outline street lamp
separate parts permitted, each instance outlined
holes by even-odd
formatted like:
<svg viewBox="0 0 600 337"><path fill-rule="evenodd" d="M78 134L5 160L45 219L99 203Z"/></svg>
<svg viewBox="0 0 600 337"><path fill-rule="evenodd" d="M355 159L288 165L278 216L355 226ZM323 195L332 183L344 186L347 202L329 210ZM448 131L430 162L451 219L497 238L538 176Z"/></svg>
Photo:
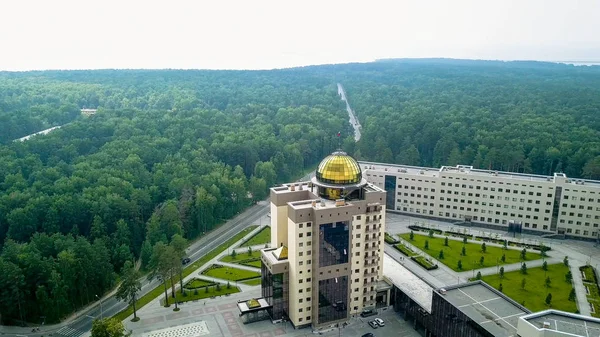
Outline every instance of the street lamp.
<svg viewBox="0 0 600 337"><path fill-rule="evenodd" d="M103 314L102 299L97 295L94 296L99 299L100 303L101 311L101 319L103 318Z"/></svg>

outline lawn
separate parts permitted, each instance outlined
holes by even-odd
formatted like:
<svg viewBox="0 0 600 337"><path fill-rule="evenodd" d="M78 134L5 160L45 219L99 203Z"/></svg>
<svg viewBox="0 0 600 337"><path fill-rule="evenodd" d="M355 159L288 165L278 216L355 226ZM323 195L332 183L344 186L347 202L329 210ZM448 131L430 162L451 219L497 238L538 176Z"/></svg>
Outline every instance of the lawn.
<svg viewBox="0 0 600 337"><path fill-rule="evenodd" d="M187 291L187 296L184 296L180 293L176 293L176 297L175 299L179 302L184 302L191 301L208 298L230 294L240 292L239 288L233 285L230 285L230 288L227 288L226 284L220 284L220 290L217 290L216 285L208 287L208 292L206 292L205 288L197 289L197 291ZM174 303L174 299L170 296L168 297L169 305Z"/></svg>
<svg viewBox="0 0 600 337"><path fill-rule="evenodd" d="M257 285L261 285L261 278L259 277L257 278L243 281L240 283L243 283L247 285L253 286Z"/></svg>
<svg viewBox="0 0 600 337"><path fill-rule="evenodd" d="M210 266L210 267L202 272L202 274L208 276L221 279L233 281L239 281L259 277L262 275L258 272L251 271L223 266L214 264Z"/></svg>
<svg viewBox="0 0 600 337"><path fill-rule="evenodd" d="M184 284L184 288L191 290L207 286L214 285L215 283L211 281L207 281L195 278Z"/></svg>
<svg viewBox="0 0 600 337"><path fill-rule="evenodd" d="M414 240L410 241L410 233L398 235L407 242L429 255L434 259L444 264L453 270L458 272L497 266L497 264L502 265L515 263L519 263L521 251L519 250L508 249L504 250L500 247L490 245L486 243L486 253L482 252L481 243L476 243L468 242L465 246L466 252L466 256L461 256L463 244L462 240L460 241L449 239L449 246L444 246L444 238L435 237L431 238L427 235L422 235L418 233L414 233ZM541 255L535 252L527 251L526 256L526 261L530 261L540 259ZM439 260L439 254L440 250L444 250L444 258ZM427 239L429 242L429 249L423 248ZM462 269L458 269L458 261L462 260ZM503 254L505 254L505 264L500 260ZM483 265L480 264L480 259L483 255L484 261Z"/></svg>
<svg viewBox="0 0 600 337"><path fill-rule="evenodd" d="M256 234L247 241L240 246L242 247L246 247L259 245L263 245L263 246L268 243L270 243L271 237L271 230L270 226L266 226Z"/></svg>
<svg viewBox="0 0 600 337"><path fill-rule="evenodd" d="M577 312L576 302L568 300L572 285L566 281L565 276L570 269L563 264L548 265L548 271L546 272L540 267L528 269L527 275L522 275L520 271L507 272L501 281L497 274L482 277L481 279L498 290L499 284L502 283L504 293L511 298L534 312L545 310L550 308L570 312ZM552 302L549 308L545 303L547 293L552 293ZM546 289L545 282L546 277L550 277L551 281L550 287ZM522 279L526 280L525 289L522 289Z"/></svg>
<svg viewBox="0 0 600 337"><path fill-rule="evenodd" d="M236 242L240 240L258 226L249 226L224 243L219 246L192 264L188 265L184 270L183 277L187 276L212 259L221 253ZM138 310L159 296L164 294L164 288L163 284L161 284L142 297L140 297L136 303L136 307ZM128 307L112 317L121 321L125 319L133 313L133 309L130 304ZM170 281L167 280L167 287L170 288Z"/></svg>
<svg viewBox="0 0 600 337"><path fill-rule="evenodd" d="M257 268L261 268L261 257L260 259L261 254L259 250L253 250L250 255L246 251L238 253L234 256L230 255L225 256L219 260L225 262L238 264Z"/></svg>
<svg viewBox="0 0 600 337"><path fill-rule="evenodd" d="M587 301L593 304L596 312L591 314L594 317L600 318L600 294L594 273L593 267L588 265L589 266L584 266L579 269L584 273L585 277L583 281L583 285L588 289L589 293L586 297Z"/></svg>
<svg viewBox="0 0 600 337"><path fill-rule="evenodd" d="M235 257L230 254L225 256L219 260L223 262L234 263L239 263L242 261L250 259L254 259L256 258L260 259L262 253L258 250L253 250L251 254L248 254L247 250L242 251L238 250L237 251L237 255L236 253Z"/></svg>

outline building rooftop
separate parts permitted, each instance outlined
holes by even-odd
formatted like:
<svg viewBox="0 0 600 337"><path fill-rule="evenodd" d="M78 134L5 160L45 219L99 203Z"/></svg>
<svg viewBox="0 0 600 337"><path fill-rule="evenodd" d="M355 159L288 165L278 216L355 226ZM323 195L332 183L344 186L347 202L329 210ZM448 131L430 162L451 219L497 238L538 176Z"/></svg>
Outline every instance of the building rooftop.
<svg viewBox="0 0 600 337"><path fill-rule="evenodd" d="M532 325L535 329L540 330L544 329L556 331L573 336L583 336L587 337L596 336L600 336L600 319L553 310L548 310L539 312L519 317L519 330L522 324L527 324ZM548 324L546 328L544 328L544 323Z"/></svg>
<svg viewBox="0 0 600 337"><path fill-rule="evenodd" d="M431 314L433 287L414 274L408 269L387 254L384 254L383 269L384 276L389 279L392 283Z"/></svg>
<svg viewBox="0 0 600 337"><path fill-rule="evenodd" d="M475 169L471 166L466 165L448 166L443 166L440 168L433 168L403 165L380 163L373 162L359 161L359 164L365 175L369 175L369 171L373 171L381 173L385 172L396 173L403 173L413 175L419 175L425 177L438 177L445 173L452 173L461 174L467 176L484 178L487 177L498 177L533 182L545 182L554 183L556 178L564 178L569 183L576 185L590 185L596 187L600 187L600 181L583 179L569 179L564 173L555 173L554 176L548 176L520 173L489 170Z"/></svg>
<svg viewBox="0 0 600 337"><path fill-rule="evenodd" d="M508 337L517 336L517 328L519 317L530 313L530 311L483 282L478 281L436 290L437 293L484 329L496 337Z"/></svg>

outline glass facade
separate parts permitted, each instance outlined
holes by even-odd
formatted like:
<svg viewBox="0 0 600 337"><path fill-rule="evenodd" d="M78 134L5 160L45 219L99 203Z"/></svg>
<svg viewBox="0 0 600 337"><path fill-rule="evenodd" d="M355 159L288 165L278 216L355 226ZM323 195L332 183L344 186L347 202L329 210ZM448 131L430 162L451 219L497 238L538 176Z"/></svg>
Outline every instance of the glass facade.
<svg viewBox="0 0 600 337"><path fill-rule="evenodd" d="M344 276L342 277L332 278L319 281L318 320L319 324L329 322L346 318L348 310L348 278Z"/></svg>
<svg viewBox="0 0 600 337"><path fill-rule="evenodd" d="M354 159L343 152L336 152L325 158L320 164L316 171L316 176L317 180L324 183L337 184L355 184L360 182L362 178L362 173L358 163Z"/></svg>
<svg viewBox="0 0 600 337"><path fill-rule="evenodd" d="M390 210L395 210L396 183L397 183L396 176L392 176L386 175L385 178L385 183L386 199L386 208Z"/></svg>
<svg viewBox="0 0 600 337"><path fill-rule="evenodd" d="M289 294L288 277L287 273L276 274L272 274L268 268L263 263L261 267L261 286L262 296L273 307L268 309L267 310L272 320L278 320L287 316Z"/></svg>
<svg viewBox="0 0 600 337"><path fill-rule="evenodd" d="M348 222L337 222L335 223L320 224L319 229L319 267L324 267L333 265L346 263L348 262L349 248L349 227Z"/></svg>

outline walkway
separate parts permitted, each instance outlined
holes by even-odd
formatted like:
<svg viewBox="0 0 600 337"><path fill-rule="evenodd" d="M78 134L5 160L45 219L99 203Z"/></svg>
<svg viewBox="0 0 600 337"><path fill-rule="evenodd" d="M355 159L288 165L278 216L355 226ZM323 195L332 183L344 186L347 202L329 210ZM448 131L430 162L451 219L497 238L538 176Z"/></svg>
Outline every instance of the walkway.
<svg viewBox="0 0 600 337"><path fill-rule="evenodd" d="M184 284L194 278L205 278L216 282L225 283L228 281L209 277L201 274L206 268L215 263L224 264L218 260L223 257L228 255L228 250L226 250L221 253L184 278L183 281ZM164 300L164 295L158 297L139 310L137 315L141 317L146 308L161 308L164 310L172 310L164 307L160 303L163 298ZM259 232L263 227L259 226L246 235L246 236L233 244L232 247L236 247L240 245L254 235ZM134 315L130 315L125 321L126 322L130 320ZM240 287L242 291L246 287L250 287L252 286L242 285L245 287ZM179 289L179 282L177 282L176 291ZM252 271L257 271L256 269L252 269ZM236 264L235 267L239 267ZM169 288L169 292L171 291Z"/></svg>
<svg viewBox="0 0 600 337"><path fill-rule="evenodd" d="M472 227L470 228L458 226L446 222L412 217L395 213L387 212L386 228L387 233L395 234L410 232L409 225L418 225L436 229L457 231L466 229L467 234L486 236L490 234L495 238L517 241L527 244L544 244L549 246L552 250L548 252L549 257L545 259L549 264L562 263L565 256L569 257L569 264L573 278L573 286L576 292L579 311L583 316L591 314L580 272L579 267L589 264L597 269L600 265L600 249L592 243L574 240L565 240L549 239L531 235L521 235L521 237L514 238L506 232L498 230ZM428 280L433 284L440 281L450 284L473 277L474 271L467 271L458 273L439 263L439 269L427 273L420 265L415 270L417 275ZM485 275L497 273L497 266L476 270ZM520 263L504 265L505 272L520 270ZM543 260L527 261L528 268L539 267L543 264ZM386 251L396 251L395 255L400 254L394 248L386 246ZM501 246L493 243L486 243L486 245ZM462 240L458 238L449 237L449 239ZM423 276L424 273L431 276Z"/></svg>

